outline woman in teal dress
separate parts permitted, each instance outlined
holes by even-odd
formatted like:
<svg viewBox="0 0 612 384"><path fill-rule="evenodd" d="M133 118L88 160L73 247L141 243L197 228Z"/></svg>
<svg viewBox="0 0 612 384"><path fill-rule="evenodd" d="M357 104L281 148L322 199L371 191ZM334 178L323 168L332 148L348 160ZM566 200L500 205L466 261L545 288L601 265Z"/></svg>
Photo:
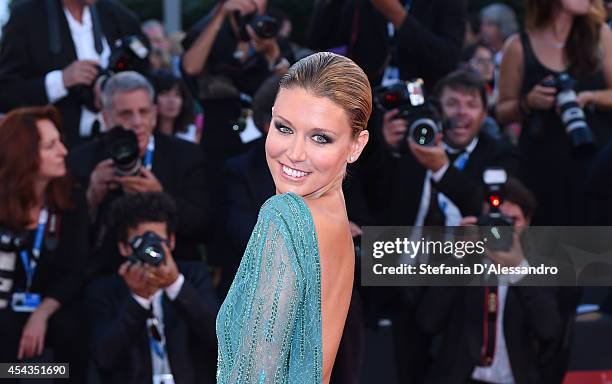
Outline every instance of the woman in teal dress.
<svg viewBox="0 0 612 384"><path fill-rule="evenodd" d="M368 79L360 68L348 58L330 53L317 53L301 60L291 67L280 83L280 88L272 113L271 127L266 140L266 157L278 193L264 204L233 283L217 317L217 333L219 348L217 382L222 384L263 383L319 384L328 383L345 322L352 291L354 271L354 254L342 189L347 163L356 161L368 140L368 133L365 129L372 109L371 91Z"/></svg>

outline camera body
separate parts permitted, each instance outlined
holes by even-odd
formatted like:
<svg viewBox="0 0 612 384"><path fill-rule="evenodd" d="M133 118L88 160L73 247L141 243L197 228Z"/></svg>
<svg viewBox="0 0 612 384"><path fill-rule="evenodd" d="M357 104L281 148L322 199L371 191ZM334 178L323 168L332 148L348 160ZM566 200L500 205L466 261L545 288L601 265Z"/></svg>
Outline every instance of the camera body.
<svg viewBox="0 0 612 384"><path fill-rule="evenodd" d="M99 78L112 76L113 74L125 71L135 71L146 75L149 71L149 65L148 58L150 50L140 37L136 35L130 35L117 40L112 48L108 63L107 68L99 68L98 77L91 83L95 85ZM80 85L71 89L71 93L73 93L86 108L94 112L99 111L94 102L94 91L93 86L88 86Z"/></svg>
<svg viewBox="0 0 612 384"><path fill-rule="evenodd" d="M557 89L556 100L556 104L559 110L561 120L569 137L573 149L580 151L590 151L596 148L596 142L592 132L586 120L585 113L580 107L577 101L577 95L574 89L577 81L567 73L562 73L551 79L542 80L541 85Z"/></svg>
<svg viewBox="0 0 612 384"><path fill-rule="evenodd" d="M163 248L162 244L167 243L167 241L163 239L153 232L148 231L143 234L144 235L138 236L131 240L129 244L133 252L129 259L133 262L140 262L152 265L153 266L158 266L162 263L166 256L166 254Z"/></svg>
<svg viewBox="0 0 612 384"><path fill-rule="evenodd" d="M135 133L120 126L116 126L106 133L104 137L105 148L107 155L112 159L116 175L121 176L134 176L139 174L141 165L139 153L138 139Z"/></svg>
<svg viewBox="0 0 612 384"><path fill-rule="evenodd" d="M404 82L399 81L389 85L376 88L374 98L377 107L383 111L387 111L398 108L398 113L397 117L406 120L408 127L406 135L401 142L400 150L407 151L407 140L409 136L416 144L424 146L435 146L435 136L442 131L442 119L438 107L431 101L426 100L424 90L424 84L422 78L417 80Z"/></svg>
<svg viewBox="0 0 612 384"><path fill-rule="evenodd" d="M5 228L0 228L0 252L5 252L10 253L17 252L21 250L25 249L26 245L29 241L28 231L15 231Z"/></svg>
<svg viewBox="0 0 612 384"><path fill-rule="evenodd" d="M245 16L238 16L238 22L240 29L240 39L243 41L249 41L249 35L246 29L247 25L251 26L258 37L264 39L275 38L278 34L280 27L278 21L273 17L269 15L253 13Z"/></svg>
<svg viewBox="0 0 612 384"><path fill-rule="evenodd" d="M496 251L508 251L512 246L514 230L514 223L512 219L502 214L499 209L503 201L503 188L507 181L507 172L502 168L487 168L483 173L483 179L486 189L486 202L489 207L489 212L480 216L477 222L483 237L487 239L487 248Z"/></svg>

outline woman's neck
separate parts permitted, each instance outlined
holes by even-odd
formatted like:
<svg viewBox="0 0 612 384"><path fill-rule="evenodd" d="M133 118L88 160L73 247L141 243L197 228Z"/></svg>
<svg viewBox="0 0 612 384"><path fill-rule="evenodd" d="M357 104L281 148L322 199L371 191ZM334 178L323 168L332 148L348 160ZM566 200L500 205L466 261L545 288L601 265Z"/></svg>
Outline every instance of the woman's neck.
<svg viewBox="0 0 612 384"><path fill-rule="evenodd" d="M165 118L161 117L160 119L159 132L163 134L169 135L173 135L173 120L168 118Z"/></svg>
<svg viewBox="0 0 612 384"><path fill-rule="evenodd" d="M562 43L566 42L572 28L574 20L574 16L570 13L564 10L558 10L554 18L549 24L546 29L552 38L557 42Z"/></svg>

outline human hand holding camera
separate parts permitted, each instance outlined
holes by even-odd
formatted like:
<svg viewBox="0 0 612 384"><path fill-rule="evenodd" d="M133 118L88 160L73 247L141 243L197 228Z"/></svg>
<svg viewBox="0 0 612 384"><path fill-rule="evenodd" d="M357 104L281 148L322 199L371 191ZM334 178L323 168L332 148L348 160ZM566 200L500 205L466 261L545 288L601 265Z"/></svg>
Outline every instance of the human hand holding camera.
<svg viewBox="0 0 612 384"><path fill-rule="evenodd" d="M148 270L147 281L150 285L154 286L160 289L166 288L175 282L179 276L179 272L170 250L166 243L161 243L165 253L165 257L157 267L152 267Z"/></svg>
<svg viewBox="0 0 612 384"><path fill-rule="evenodd" d="M540 83L536 84L526 96L525 99L526 106L530 109L543 110L551 109L555 104L555 97L557 93L557 88L546 82L552 81L552 77L547 77Z"/></svg>
<svg viewBox="0 0 612 384"><path fill-rule="evenodd" d="M398 112L400 111L396 108L389 111L385 112L383 119L383 125L382 129L383 135L385 141L388 146L394 149L399 149L402 140L405 136L408 126L407 121L401 118L397 118Z"/></svg>
<svg viewBox="0 0 612 384"><path fill-rule="evenodd" d="M118 177L118 181L122 186L125 193L133 193L156 192L162 192L163 188L161 184L154 174L151 171L144 167L141 167L140 171L140 175L132 176L124 176Z"/></svg>
<svg viewBox="0 0 612 384"><path fill-rule="evenodd" d="M123 263L120 267L118 273L124 280L132 293L142 298L149 299L159 288L151 284L148 279L149 274L152 267L148 264L140 262L134 262L130 260Z"/></svg>
<svg viewBox="0 0 612 384"><path fill-rule="evenodd" d="M109 190L117 189L118 185L118 180L115 173L112 159L106 159L97 164L90 176L89 186L87 192L87 197L90 208L94 208L98 206L106 196Z"/></svg>
<svg viewBox="0 0 612 384"><path fill-rule="evenodd" d="M449 160L445 150L442 144L442 134L437 134L434 146L424 146L416 144L410 137L408 140L409 149L420 164L432 172L436 172L449 163Z"/></svg>
<svg viewBox="0 0 612 384"><path fill-rule="evenodd" d="M94 81L97 77L99 72L99 62L92 60L76 60L63 69L62 73L62 77L65 88L70 88L79 85L83 85L88 86L92 85Z"/></svg>

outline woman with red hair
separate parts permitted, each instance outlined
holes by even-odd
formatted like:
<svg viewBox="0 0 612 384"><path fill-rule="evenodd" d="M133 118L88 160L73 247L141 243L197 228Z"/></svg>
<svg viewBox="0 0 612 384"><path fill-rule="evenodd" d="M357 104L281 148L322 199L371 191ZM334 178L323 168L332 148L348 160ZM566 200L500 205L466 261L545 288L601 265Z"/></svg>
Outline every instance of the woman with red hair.
<svg viewBox="0 0 612 384"><path fill-rule="evenodd" d="M18 109L5 115L0 124L0 341L0 362L11 362L23 360L41 355L46 345L52 347L54 355L53 360L59 362L70 362L70 378L76 383L79 379L85 347L78 318L77 301L84 282L84 268L87 249L87 214L84 195L74 187L67 174L65 160L67 152L60 135L60 117L56 109L50 106Z"/></svg>

